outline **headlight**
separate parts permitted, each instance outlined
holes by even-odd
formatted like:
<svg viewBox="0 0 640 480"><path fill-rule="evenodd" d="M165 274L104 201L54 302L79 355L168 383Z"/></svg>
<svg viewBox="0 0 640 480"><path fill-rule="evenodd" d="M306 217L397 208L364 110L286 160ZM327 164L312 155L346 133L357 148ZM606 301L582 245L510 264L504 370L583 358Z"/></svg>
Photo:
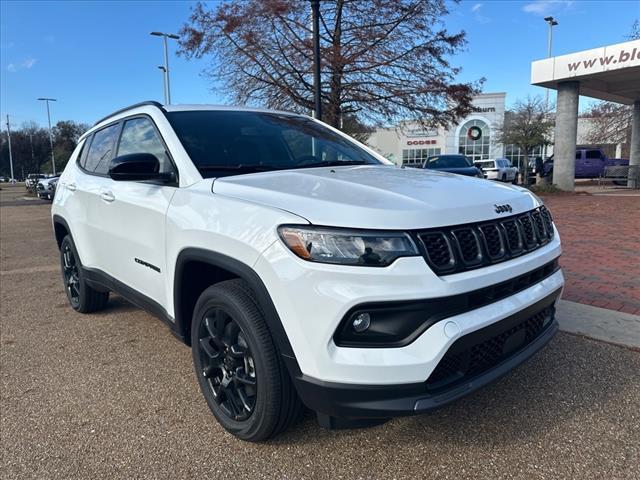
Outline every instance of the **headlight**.
<svg viewBox="0 0 640 480"><path fill-rule="evenodd" d="M300 258L309 261L322 263L352 265L357 266L388 266L398 258L408 256L416 256L420 253L408 233L398 232L364 231L320 227L283 225L278 228L279 235L287 247Z"/></svg>

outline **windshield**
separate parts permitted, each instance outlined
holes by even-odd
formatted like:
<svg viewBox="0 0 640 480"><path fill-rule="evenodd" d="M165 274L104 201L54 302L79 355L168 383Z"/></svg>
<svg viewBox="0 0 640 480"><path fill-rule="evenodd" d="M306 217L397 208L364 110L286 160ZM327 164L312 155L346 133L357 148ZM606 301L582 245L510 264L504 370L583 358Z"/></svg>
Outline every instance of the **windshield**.
<svg viewBox="0 0 640 480"><path fill-rule="evenodd" d="M234 111L181 111L168 113L167 117L194 164L203 177L216 177L261 171L328 166L378 164L383 164L363 149L327 128L305 117L273 113Z"/></svg>
<svg viewBox="0 0 640 480"><path fill-rule="evenodd" d="M431 169L454 168L467 168L472 166L471 162L466 156L462 155L441 155L437 156L433 156L428 158L426 162L425 168Z"/></svg>

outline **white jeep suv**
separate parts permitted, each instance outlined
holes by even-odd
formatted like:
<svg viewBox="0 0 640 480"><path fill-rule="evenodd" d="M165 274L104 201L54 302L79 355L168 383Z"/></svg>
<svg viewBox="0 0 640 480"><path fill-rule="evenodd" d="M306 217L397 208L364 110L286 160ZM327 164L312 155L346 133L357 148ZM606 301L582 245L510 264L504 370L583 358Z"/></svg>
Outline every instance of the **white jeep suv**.
<svg viewBox="0 0 640 480"><path fill-rule="evenodd" d="M449 403L502 376L542 348L559 328L553 314L565 280L559 268L560 240L549 213L538 198L522 188L446 173L398 167L339 131L306 116L282 112L214 106L165 106L149 101L109 115L83 135L60 179L51 211L68 301L75 310L86 313L105 308L111 290L160 317L180 340L191 346L197 379L209 407L222 426L242 439L256 441L272 437L295 422L304 405L317 412L320 424L333 428L375 423L394 416L422 413Z"/></svg>

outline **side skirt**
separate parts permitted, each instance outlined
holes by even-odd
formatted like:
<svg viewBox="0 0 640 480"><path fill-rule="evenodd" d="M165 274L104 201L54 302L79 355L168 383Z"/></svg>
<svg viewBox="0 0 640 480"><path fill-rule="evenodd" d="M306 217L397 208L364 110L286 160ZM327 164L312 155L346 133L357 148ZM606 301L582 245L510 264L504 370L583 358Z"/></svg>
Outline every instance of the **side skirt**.
<svg viewBox="0 0 640 480"><path fill-rule="evenodd" d="M184 344L185 340L178 329L175 321L159 303L125 284L114 278L101 270L83 267L83 274L85 279L93 288L114 291L130 302L151 314L161 319L169 328L174 336L175 336Z"/></svg>

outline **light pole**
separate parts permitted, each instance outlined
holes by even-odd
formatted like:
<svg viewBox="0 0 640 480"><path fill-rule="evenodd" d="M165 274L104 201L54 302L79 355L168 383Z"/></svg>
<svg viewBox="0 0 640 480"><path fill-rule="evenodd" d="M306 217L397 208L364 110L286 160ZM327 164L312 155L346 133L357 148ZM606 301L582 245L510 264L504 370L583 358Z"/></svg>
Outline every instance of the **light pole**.
<svg viewBox="0 0 640 480"><path fill-rule="evenodd" d="M319 9L319 0L311 0L313 32L313 46L314 68L314 86L315 108L315 118L320 121L322 120L321 87L320 55L319 26L319 18L320 14Z"/></svg>
<svg viewBox="0 0 640 480"><path fill-rule="evenodd" d="M180 38L178 35L154 31L149 34L156 36L163 37L164 51L164 65L163 69L165 82L164 83L164 90L165 104L167 105L171 104L170 87L169 75L168 52L168 47L167 38L174 39L176 40Z"/></svg>
<svg viewBox="0 0 640 480"><path fill-rule="evenodd" d="M548 47L547 58L551 58L552 47L553 31L553 27L558 25L558 22L552 16L544 17L545 22L549 25L548 32ZM548 110L549 98L549 90L547 87L546 92L546 107Z"/></svg>
<svg viewBox="0 0 640 480"><path fill-rule="evenodd" d="M6 122L7 128L8 146L9 152L10 168L10 172L11 176L10 181L14 181L15 177L14 176L13 166L12 153L11 138L10 127L9 116L8 113L6 117L7 123Z"/></svg>
<svg viewBox="0 0 640 480"><path fill-rule="evenodd" d="M51 152L52 170L54 177L56 174L55 160L53 146L53 140L51 123L49 102L56 101L56 99L42 97L37 100L46 102L47 114L48 118L49 136Z"/></svg>
<svg viewBox="0 0 640 480"><path fill-rule="evenodd" d="M165 93L165 103L167 100L167 85L166 68L163 66L158 66L157 68L161 71L163 72L163 90Z"/></svg>

